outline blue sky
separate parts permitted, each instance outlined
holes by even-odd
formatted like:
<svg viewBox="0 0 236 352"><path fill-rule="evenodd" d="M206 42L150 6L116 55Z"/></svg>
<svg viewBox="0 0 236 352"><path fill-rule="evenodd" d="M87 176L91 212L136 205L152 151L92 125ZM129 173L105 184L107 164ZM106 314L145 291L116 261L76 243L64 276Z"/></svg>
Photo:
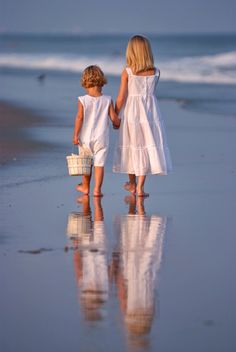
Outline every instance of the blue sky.
<svg viewBox="0 0 236 352"><path fill-rule="evenodd" d="M236 7L236 0L230 0L121 0L117 1L109 0L82 0L0 0L0 31L27 32L50 32L113 33L132 32L177 33L200 32L236 32L236 23L235 19Z"/></svg>

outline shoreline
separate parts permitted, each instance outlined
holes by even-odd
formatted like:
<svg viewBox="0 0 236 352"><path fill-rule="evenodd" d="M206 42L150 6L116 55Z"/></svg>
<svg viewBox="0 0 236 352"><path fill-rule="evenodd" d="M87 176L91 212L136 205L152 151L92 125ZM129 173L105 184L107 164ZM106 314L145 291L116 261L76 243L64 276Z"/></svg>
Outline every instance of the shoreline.
<svg viewBox="0 0 236 352"><path fill-rule="evenodd" d="M45 117L39 115L33 111L29 109L23 107L19 107L13 104L0 100L0 164L1 166L16 160L17 157L32 153L42 148L42 143L33 139L28 131L32 128L35 128L42 125L46 121Z"/></svg>

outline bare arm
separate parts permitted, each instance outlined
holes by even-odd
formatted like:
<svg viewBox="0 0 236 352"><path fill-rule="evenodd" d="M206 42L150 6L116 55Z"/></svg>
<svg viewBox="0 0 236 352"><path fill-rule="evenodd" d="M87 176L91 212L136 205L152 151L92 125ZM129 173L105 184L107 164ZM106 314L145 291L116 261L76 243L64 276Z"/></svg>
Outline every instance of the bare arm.
<svg viewBox="0 0 236 352"><path fill-rule="evenodd" d="M113 124L114 129L115 128L119 128L120 124L120 120L121 121L118 116L114 108L113 101L111 101L111 103L109 107L109 115L111 120Z"/></svg>
<svg viewBox="0 0 236 352"><path fill-rule="evenodd" d="M78 145L76 144L80 144L78 137L81 130L83 124L84 112L83 106L81 102L79 100L78 105L78 111L76 116L74 129L73 144Z"/></svg>
<svg viewBox="0 0 236 352"><path fill-rule="evenodd" d="M126 70L124 69L121 75L121 79L119 91L116 102L115 110L118 115L120 111L126 100L128 92L128 75Z"/></svg>

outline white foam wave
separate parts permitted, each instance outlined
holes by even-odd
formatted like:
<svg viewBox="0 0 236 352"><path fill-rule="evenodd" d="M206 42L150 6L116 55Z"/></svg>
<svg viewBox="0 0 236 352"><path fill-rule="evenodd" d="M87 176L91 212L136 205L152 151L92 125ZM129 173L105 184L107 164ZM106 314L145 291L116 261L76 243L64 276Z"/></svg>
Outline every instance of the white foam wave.
<svg viewBox="0 0 236 352"><path fill-rule="evenodd" d="M183 82L221 84L236 84L236 51L232 52L208 56L181 58L176 60L172 60L167 62L162 62L160 66L162 69L162 79Z"/></svg>
<svg viewBox="0 0 236 352"><path fill-rule="evenodd" d="M236 67L236 51L232 51L234 52L231 52L219 54L212 56L203 56L201 60L206 63L208 64L212 64L216 65L220 67Z"/></svg>
<svg viewBox="0 0 236 352"><path fill-rule="evenodd" d="M122 63L120 59L116 59L107 57L99 57L93 58L84 56L80 57L61 55L35 55L15 54L10 55L0 55L0 67L11 68L29 69L44 70L65 71L70 72L81 72L89 65L95 64L100 66L107 74L115 75L119 75L121 71L122 67Z"/></svg>
<svg viewBox="0 0 236 352"><path fill-rule="evenodd" d="M174 59L176 60L164 60L159 62L159 66L161 70L161 76L162 80L169 81L196 83L227 84L236 84L236 51L209 56L189 57ZM34 54L30 55L22 54L0 54L0 68L15 68L29 70L27 69L48 70L71 72L82 72L85 67L92 64L97 64L103 69L106 74L115 76L120 75L125 63L120 57L116 57L108 56L104 57L100 56L95 57L60 55L39 55Z"/></svg>

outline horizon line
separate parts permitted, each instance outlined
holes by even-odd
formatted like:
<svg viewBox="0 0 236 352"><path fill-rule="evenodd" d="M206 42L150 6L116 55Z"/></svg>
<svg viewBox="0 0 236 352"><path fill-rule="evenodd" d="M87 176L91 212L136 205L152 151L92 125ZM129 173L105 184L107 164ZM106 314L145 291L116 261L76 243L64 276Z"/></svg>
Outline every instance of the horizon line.
<svg viewBox="0 0 236 352"><path fill-rule="evenodd" d="M0 36L5 35L20 35L39 36L43 35L48 36L76 36L74 37L83 36L122 36L138 34L148 35L155 36L176 36L180 35L185 36L194 35L198 35L202 36L207 35L236 35L236 31L197 31L179 32L181 31L173 32L166 32L162 31L158 32L145 31L141 32L133 31L121 32L117 31L109 32L92 32L59 31L31 31L33 32L27 31L14 31L0 30Z"/></svg>

